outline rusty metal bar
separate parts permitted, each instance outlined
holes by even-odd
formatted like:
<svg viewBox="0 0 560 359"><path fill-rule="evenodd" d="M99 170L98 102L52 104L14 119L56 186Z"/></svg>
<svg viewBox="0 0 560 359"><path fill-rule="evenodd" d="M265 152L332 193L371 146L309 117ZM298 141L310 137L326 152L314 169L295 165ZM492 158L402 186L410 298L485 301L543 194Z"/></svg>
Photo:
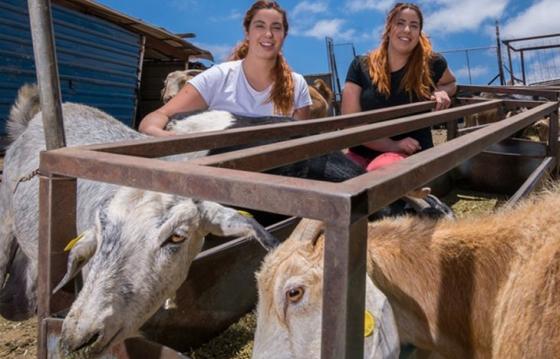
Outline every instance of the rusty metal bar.
<svg viewBox="0 0 560 359"><path fill-rule="evenodd" d="M448 141L458 136L458 126L457 121L448 121L450 122L446 122L445 127L446 127L447 135L446 137Z"/></svg>
<svg viewBox="0 0 560 359"><path fill-rule="evenodd" d="M200 150L210 149L276 139L283 139L298 136L338 130L344 128L383 121L393 118L428 111L434 107L434 101L423 102L341 116L312 120L255 126L248 128L243 128L192 134L161 138L147 138L142 141L126 141L109 144L85 146L82 148L94 151L100 151L144 157L158 157Z"/></svg>
<svg viewBox="0 0 560 359"><path fill-rule="evenodd" d="M28 0L28 5L37 79L39 87L40 98L43 122L46 141L46 146L47 150L63 147L65 146L65 139L61 105L61 95L56 56L50 4L50 0Z"/></svg>
<svg viewBox="0 0 560 359"><path fill-rule="evenodd" d="M81 150L76 148L66 148L41 153L41 172L81 178L155 191L175 194L282 214L335 221L340 217L339 204L349 196L339 184L306 179L286 177L211 167L205 167L179 162L171 162L155 159L143 159L137 162L132 157L107 153Z"/></svg>
<svg viewBox="0 0 560 359"><path fill-rule="evenodd" d="M524 51L522 50L521 49L520 54L521 67L522 75L522 81L525 86L526 84L526 75L525 66Z"/></svg>
<svg viewBox="0 0 560 359"><path fill-rule="evenodd" d="M517 38L508 40L504 40L504 42L510 43L511 42L517 42L529 40L540 39L560 36L560 33L554 33L556 34L552 34L535 36L521 38Z"/></svg>
<svg viewBox="0 0 560 359"><path fill-rule="evenodd" d="M521 100L515 99L499 98L503 102L502 104L506 110L511 110L516 109L520 107L533 108L547 101L540 100L542 101L536 100ZM460 96L456 98L463 104L478 103L489 100L489 98L481 97L479 96L469 97Z"/></svg>
<svg viewBox="0 0 560 359"><path fill-rule="evenodd" d="M556 160L555 165L558 169L558 158L559 152L558 154L559 148L558 140L559 134L559 127L558 123L559 119L559 108L557 107L555 111L550 114L549 124L548 143L548 147L549 151L548 155L554 157Z"/></svg>
<svg viewBox="0 0 560 359"><path fill-rule="evenodd" d="M116 345L108 350L108 352L98 357L98 359L136 359L140 358L145 359L188 359L187 357L170 348L139 337L136 337L127 339L123 342ZM42 322L48 341L44 344L49 354L49 359L59 358L58 351L58 343L62 327L62 319L48 318Z"/></svg>
<svg viewBox="0 0 560 359"><path fill-rule="evenodd" d="M560 46L560 44L548 44L550 45L546 45L538 46L528 47L517 49L516 50L522 53L524 52L522 51L531 51L545 49L559 48Z"/></svg>
<svg viewBox="0 0 560 359"><path fill-rule="evenodd" d="M510 76L510 81L511 85L515 85L514 78L513 65L512 61L511 50L513 47L512 47L507 43L505 43L508 49L508 57Z"/></svg>
<svg viewBox="0 0 560 359"><path fill-rule="evenodd" d="M38 351L39 358L46 358L45 346L46 334L41 324L42 320L61 310L69 307L74 299L72 294L61 291L54 295L51 294L54 287L63 276L66 269L66 255L63 250L68 241L76 236L76 180L72 178L49 177L40 176L39 183L39 193L40 197L39 206L39 239L38 274L37 283L39 332Z"/></svg>
<svg viewBox="0 0 560 359"><path fill-rule="evenodd" d="M440 111L410 116L378 123L367 125L291 140L211 156L207 156L189 161L191 163L248 170L266 170L294 162L298 160L309 158L373 140L411 131L427 127L444 122L456 119L465 115L494 108L500 104L502 100L490 100L483 103L478 103Z"/></svg>
<svg viewBox="0 0 560 359"><path fill-rule="evenodd" d="M540 96L546 98L550 100L556 100L556 94L557 90L550 90L542 88L534 88L511 86L489 86L467 85L458 85L458 91L475 92L505 93L512 94L517 94L533 96Z"/></svg>
<svg viewBox="0 0 560 359"><path fill-rule="evenodd" d="M408 191L418 187L446 172L461 162L473 156L488 146L505 138L528 126L533 122L555 110L558 105L556 102L548 102L525 112L493 124L477 131L467 134L428 150L420 152L389 166L381 168L345 182L350 192L368 188L369 196L369 214L395 200Z"/></svg>
<svg viewBox="0 0 560 359"><path fill-rule="evenodd" d="M353 206L347 209L354 214L347 213L345 218L356 217L362 218L350 224L336 224L327 223L324 256L323 299L322 322L321 359L340 359L363 358L364 342L363 328L365 300L365 286L367 247L367 218L364 214L367 203L365 196L361 196Z"/></svg>
<svg viewBox="0 0 560 359"><path fill-rule="evenodd" d="M531 174L519 189L509 198L504 207L510 207L516 204L523 198L527 196L542 182L543 178L552 171L555 165L556 160L552 157L546 157L542 162Z"/></svg>

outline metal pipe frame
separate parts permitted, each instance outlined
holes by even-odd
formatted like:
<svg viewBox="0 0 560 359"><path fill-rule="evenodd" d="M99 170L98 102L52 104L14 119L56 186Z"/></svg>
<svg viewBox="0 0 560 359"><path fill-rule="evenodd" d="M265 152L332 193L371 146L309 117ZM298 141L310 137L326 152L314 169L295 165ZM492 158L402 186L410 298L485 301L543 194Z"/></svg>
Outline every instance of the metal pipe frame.
<svg viewBox="0 0 560 359"><path fill-rule="evenodd" d="M467 85L458 85L458 92L480 92L497 93L512 94L525 95L537 97L542 97L552 101L556 101L558 89L549 88L545 87L519 86L489 86Z"/></svg>
<svg viewBox="0 0 560 359"><path fill-rule="evenodd" d="M37 80L39 87L40 98L46 143L46 148L49 150L65 146L65 137L62 116L60 85L54 41L54 34L51 11L50 0L28 0L28 5L35 63Z"/></svg>
<svg viewBox="0 0 560 359"><path fill-rule="evenodd" d="M40 241L41 245L39 271L44 282L39 292L42 313L49 317L55 310L54 299L50 296L52 285L63 276L64 264L60 249L75 233L76 177L174 194L254 209L321 220L326 223L325 268L323 300L323 317L321 355L323 359L358 358L363 357L363 332L366 262L367 216L407 192L422 185L453 168L458 164L543 117L558 110L558 102L544 102L527 111L409 157L391 166L339 183L280 176L256 172L343 148L369 139L455 120L466 114L496 108L502 100L492 100L436 112L425 113L378 123L375 114L389 118L401 116L403 108L331 118L323 120L264 126L213 133L196 134L169 139L150 139L124 143L59 149L41 153L40 163L41 181L40 199L41 205ZM150 157L178 152L240 143L246 138L287 138L305 134L310 136L234 152L186 162L168 162ZM342 122L348 122L359 127L348 127Z"/></svg>

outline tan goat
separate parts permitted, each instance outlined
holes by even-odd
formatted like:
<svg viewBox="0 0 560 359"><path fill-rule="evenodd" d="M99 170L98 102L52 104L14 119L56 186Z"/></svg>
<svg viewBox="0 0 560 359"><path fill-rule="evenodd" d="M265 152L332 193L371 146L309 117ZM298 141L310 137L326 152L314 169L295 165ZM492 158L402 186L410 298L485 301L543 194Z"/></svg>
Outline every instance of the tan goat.
<svg viewBox="0 0 560 359"><path fill-rule="evenodd" d="M164 87L161 92L161 96L164 103L166 103L178 93L187 82L187 81L191 79L202 72L204 70L196 69L191 69L187 70L179 70L169 73L164 81Z"/></svg>
<svg viewBox="0 0 560 359"><path fill-rule="evenodd" d="M560 351L560 185L550 191L531 197L513 208L498 210L494 214L458 220L443 220L437 221L412 217L391 218L368 224L368 275L387 297L394 312L401 342L408 343L448 358L557 358ZM266 257L257 276L259 292L254 356L259 357L258 351L265 350L262 343L275 347L268 352L288 352L295 347L307 345L313 341L308 338L295 338L292 334L292 307L305 300L307 308L320 308L323 271L323 236L316 241L289 239ZM314 322L315 332L309 333L307 337L320 336L320 311L298 312L297 322ZM289 282L291 290L299 293L294 301L290 294L279 291L280 284ZM276 343L267 333L286 334L288 339ZM265 313L275 308L285 308L286 318L280 313L271 316ZM319 358L319 350L309 351L309 358Z"/></svg>

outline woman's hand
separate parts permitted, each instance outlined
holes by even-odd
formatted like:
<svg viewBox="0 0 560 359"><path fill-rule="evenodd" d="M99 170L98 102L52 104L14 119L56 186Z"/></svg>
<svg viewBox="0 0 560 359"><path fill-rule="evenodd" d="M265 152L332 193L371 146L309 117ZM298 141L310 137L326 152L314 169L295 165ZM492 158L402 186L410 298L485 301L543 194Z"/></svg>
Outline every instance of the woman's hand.
<svg viewBox="0 0 560 359"><path fill-rule="evenodd" d="M179 93L163 106L145 116L139 124L139 131L154 136L171 136L176 134L174 132L165 130L165 126L168 124L169 118L175 114L182 112L188 112L201 109L207 109L208 106L196 88L188 83L179 92Z"/></svg>
<svg viewBox="0 0 560 359"><path fill-rule="evenodd" d="M410 137L405 138L401 140L395 141L394 140L396 148L393 152L400 152L404 153L408 155L411 155L421 150L422 149L419 142L415 139Z"/></svg>
<svg viewBox="0 0 560 359"><path fill-rule="evenodd" d="M429 100L434 100L436 101L436 105L435 109L436 111L445 109L449 108L451 104L451 100L447 92L443 90L437 90L432 93L432 95Z"/></svg>

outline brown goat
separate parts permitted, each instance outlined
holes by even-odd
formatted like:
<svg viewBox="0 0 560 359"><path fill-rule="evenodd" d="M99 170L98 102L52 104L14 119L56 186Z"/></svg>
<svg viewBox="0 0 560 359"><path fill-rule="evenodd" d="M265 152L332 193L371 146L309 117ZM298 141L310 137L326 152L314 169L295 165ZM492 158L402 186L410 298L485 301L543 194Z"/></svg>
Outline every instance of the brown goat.
<svg viewBox="0 0 560 359"><path fill-rule="evenodd" d="M327 117L329 108L332 101L333 95L332 91L324 81L320 79L316 79L311 86L309 84L309 91L312 101L310 112L310 118L314 119L319 118Z"/></svg>
<svg viewBox="0 0 560 359"><path fill-rule="evenodd" d="M437 221L414 217L391 218L368 224L368 274L376 285L387 297L393 309L401 341L448 358L555 358L560 352L560 185L547 192L533 196L512 208L499 210L492 214L458 220L443 220ZM309 298L306 307L313 308L321 307L321 296L305 295L322 289L322 262L323 240L322 236L315 245L296 239L288 240L266 257L258 275L259 295L259 308L267 308L269 302L280 303L287 294L266 290L273 283L289 282L292 288L301 288L300 298ZM257 329L269 327L277 323L261 323L257 312ZM311 279L304 276L312 267L317 275ZM316 310L306 320L315 321ZM301 258L307 258L307 263L300 263ZM287 253L299 253L298 257ZM256 339L268 339L258 335Z"/></svg>

